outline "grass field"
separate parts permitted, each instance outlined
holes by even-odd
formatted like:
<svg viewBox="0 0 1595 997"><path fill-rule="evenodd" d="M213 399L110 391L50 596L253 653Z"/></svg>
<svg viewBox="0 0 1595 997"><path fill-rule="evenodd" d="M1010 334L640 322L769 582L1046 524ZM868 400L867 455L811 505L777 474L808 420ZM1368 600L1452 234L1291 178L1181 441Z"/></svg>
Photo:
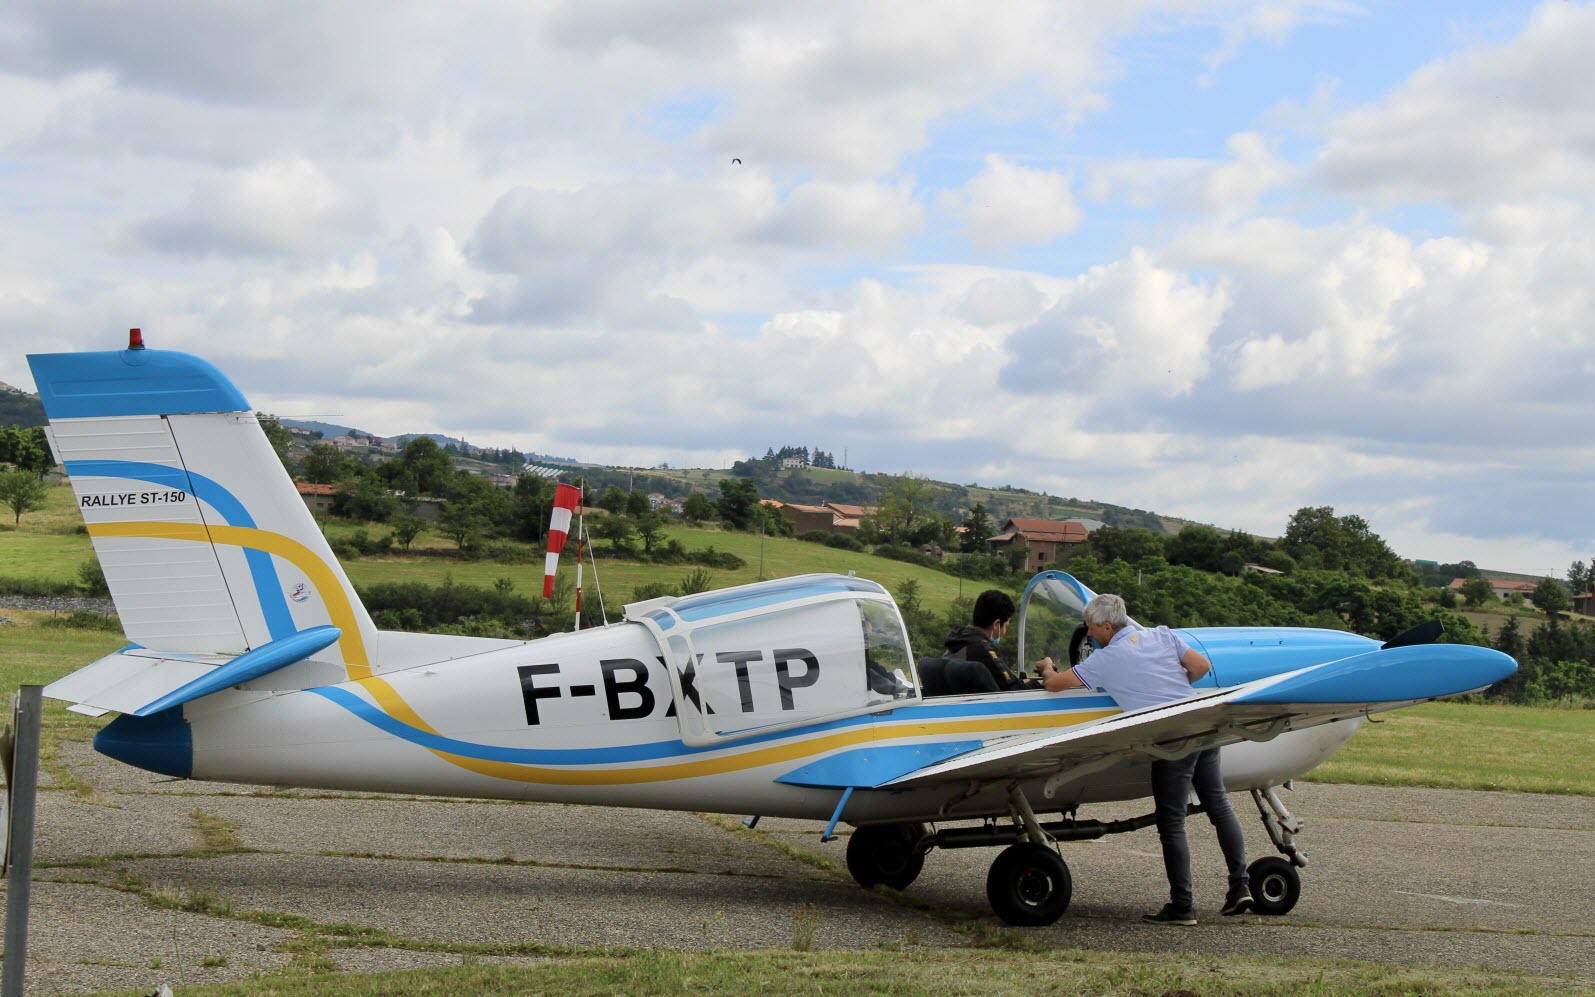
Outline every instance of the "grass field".
<svg viewBox="0 0 1595 997"><path fill-rule="evenodd" d="M1308 776L1310 781L1571 794L1595 796L1595 711L1442 702L1413 707L1382 715L1364 727L1342 750Z"/></svg>
<svg viewBox="0 0 1595 997"><path fill-rule="evenodd" d="M738 997L746 994L925 997L953 995L1116 994L1215 997L1294 994L1387 997L1398 994L1525 995L1556 992L1512 974L1409 968L1324 959L1268 959L1242 956L1173 958L1156 955L1048 949L1025 941L1008 948L941 951L918 949L858 952L771 951L699 953L639 950L552 957L536 966L468 965L451 969L250 979L227 986L182 987L182 997L375 997L379 995L550 994L578 997L618 994L692 995Z"/></svg>

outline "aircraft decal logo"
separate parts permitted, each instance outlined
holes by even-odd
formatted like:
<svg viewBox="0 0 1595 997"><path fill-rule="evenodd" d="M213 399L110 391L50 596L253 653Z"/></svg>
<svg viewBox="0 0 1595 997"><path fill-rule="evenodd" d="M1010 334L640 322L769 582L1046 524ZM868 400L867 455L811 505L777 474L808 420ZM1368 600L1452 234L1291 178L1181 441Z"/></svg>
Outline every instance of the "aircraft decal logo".
<svg viewBox="0 0 1595 997"><path fill-rule="evenodd" d="M288 593L288 597L293 601L297 603L302 603L308 601L310 594L307 583L301 581Z"/></svg>

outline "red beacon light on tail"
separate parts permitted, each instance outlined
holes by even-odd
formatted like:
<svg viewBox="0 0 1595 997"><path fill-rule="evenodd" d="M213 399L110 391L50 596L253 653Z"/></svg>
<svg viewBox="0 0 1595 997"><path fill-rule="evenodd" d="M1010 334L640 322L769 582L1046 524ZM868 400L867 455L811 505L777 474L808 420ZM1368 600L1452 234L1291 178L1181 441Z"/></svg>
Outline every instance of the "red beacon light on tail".
<svg viewBox="0 0 1595 997"><path fill-rule="evenodd" d="M146 349L140 328L130 328L128 350L142 350Z"/></svg>

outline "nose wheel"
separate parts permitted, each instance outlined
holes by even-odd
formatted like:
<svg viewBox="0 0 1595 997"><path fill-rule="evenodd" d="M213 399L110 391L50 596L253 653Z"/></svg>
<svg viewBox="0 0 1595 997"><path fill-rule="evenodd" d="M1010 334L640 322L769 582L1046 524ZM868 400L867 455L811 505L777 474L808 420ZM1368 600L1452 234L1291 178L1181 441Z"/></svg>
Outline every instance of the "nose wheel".
<svg viewBox="0 0 1595 997"><path fill-rule="evenodd" d="M1302 822L1289 813L1273 787L1250 791L1271 839L1283 856L1269 856L1253 862L1248 868L1250 891L1253 897L1253 911L1258 914L1276 916L1287 914L1299 901L1301 890L1299 868L1307 866L1307 855L1295 848L1294 837L1302 828Z"/></svg>
<svg viewBox="0 0 1595 997"><path fill-rule="evenodd" d="M1252 863L1248 868L1250 891L1253 897L1253 911L1259 914L1276 916L1288 913L1300 899L1301 883L1297 868L1281 856L1267 856Z"/></svg>

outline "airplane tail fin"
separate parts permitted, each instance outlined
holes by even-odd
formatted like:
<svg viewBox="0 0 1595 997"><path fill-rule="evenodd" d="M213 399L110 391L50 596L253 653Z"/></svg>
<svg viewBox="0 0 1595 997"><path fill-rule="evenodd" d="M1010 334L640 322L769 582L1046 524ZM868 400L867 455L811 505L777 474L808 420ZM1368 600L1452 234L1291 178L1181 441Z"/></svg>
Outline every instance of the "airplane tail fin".
<svg viewBox="0 0 1595 997"><path fill-rule="evenodd" d="M318 626L337 626L341 638L317 657L340 661L351 679L369 676L378 633L242 393L212 364L187 354L138 348L111 352L33 355L28 358L49 421L51 444L65 466L127 637L151 650L235 656Z"/></svg>

